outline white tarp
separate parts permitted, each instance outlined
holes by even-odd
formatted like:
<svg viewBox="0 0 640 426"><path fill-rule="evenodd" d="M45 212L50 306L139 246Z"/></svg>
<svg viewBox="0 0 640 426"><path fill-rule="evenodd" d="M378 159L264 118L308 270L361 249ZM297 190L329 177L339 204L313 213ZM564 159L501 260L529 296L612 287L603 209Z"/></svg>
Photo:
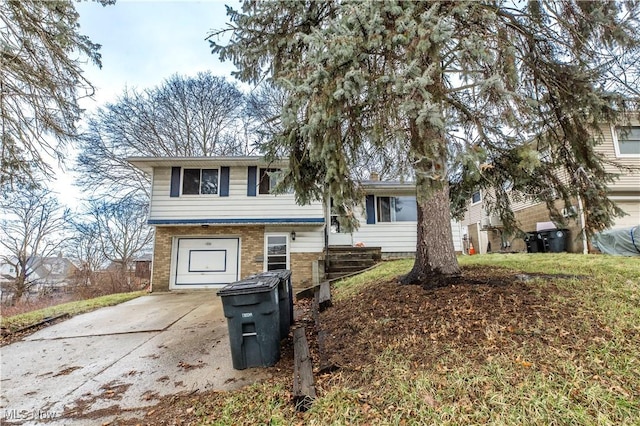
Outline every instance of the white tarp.
<svg viewBox="0 0 640 426"><path fill-rule="evenodd" d="M629 228L614 229L601 232L593 236L592 241L593 246L605 254L629 256L640 256L640 225Z"/></svg>

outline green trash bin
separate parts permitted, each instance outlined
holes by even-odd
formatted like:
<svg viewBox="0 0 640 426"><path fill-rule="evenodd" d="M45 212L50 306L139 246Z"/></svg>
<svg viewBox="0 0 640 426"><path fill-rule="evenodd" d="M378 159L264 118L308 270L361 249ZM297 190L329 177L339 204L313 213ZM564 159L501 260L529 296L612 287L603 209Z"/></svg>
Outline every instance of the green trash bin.
<svg viewBox="0 0 640 426"><path fill-rule="evenodd" d="M251 276L247 279L254 279L264 277L276 277L279 281L278 287L279 301L280 327L280 338L285 339L289 334L291 325L293 324L293 293L291 281L291 271L286 269L282 269L280 270L274 270L265 272Z"/></svg>
<svg viewBox="0 0 640 426"><path fill-rule="evenodd" d="M539 252L547 253L551 251L550 248L550 237L549 237L553 230L540 230L542 231L537 231L538 247Z"/></svg>
<svg viewBox="0 0 640 426"><path fill-rule="evenodd" d="M548 233L548 239L549 251L553 253L567 252L569 230L565 229L549 230Z"/></svg>
<svg viewBox="0 0 640 426"><path fill-rule="evenodd" d="M538 238L538 233L533 231L527 233L524 239L528 253L534 253L541 252L540 244Z"/></svg>
<svg viewBox="0 0 640 426"><path fill-rule="evenodd" d="M222 300L224 314L227 320L231 350L233 368L239 370L254 367L268 367L274 365L280 358L280 321L278 287L279 281L278 277L254 277L256 278L242 280L226 286L217 293Z"/></svg>

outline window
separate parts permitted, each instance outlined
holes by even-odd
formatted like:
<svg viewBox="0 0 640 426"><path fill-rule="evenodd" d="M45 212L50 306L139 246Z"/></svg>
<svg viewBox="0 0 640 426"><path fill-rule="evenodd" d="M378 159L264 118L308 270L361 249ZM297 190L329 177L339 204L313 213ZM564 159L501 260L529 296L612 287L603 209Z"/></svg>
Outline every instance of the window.
<svg viewBox="0 0 640 426"><path fill-rule="evenodd" d="M218 169L184 169L183 174L182 195L218 194Z"/></svg>
<svg viewBox="0 0 640 426"><path fill-rule="evenodd" d="M472 204L476 204L482 201L480 200L482 199L480 191L477 191L472 194Z"/></svg>
<svg viewBox="0 0 640 426"><path fill-rule="evenodd" d="M615 134L614 143L617 156L640 156L640 126L628 126L626 127L619 127L615 129Z"/></svg>
<svg viewBox="0 0 640 426"><path fill-rule="evenodd" d="M404 197L377 197L377 212L378 222L413 222L417 221L417 211L416 198L412 196L406 196Z"/></svg>
<svg viewBox="0 0 640 426"><path fill-rule="evenodd" d="M331 198L330 203L331 208L330 223L330 233L333 234L341 233L341 226L339 220L339 216L336 211L334 207L334 202L333 198Z"/></svg>
<svg viewBox="0 0 640 426"><path fill-rule="evenodd" d="M276 185L280 183L283 178L284 173L282 169L272 168L268 168L266 169L260 169L258 190L259 194L272 194ZM293 188L286 188L283 193L293 194Z"/></svg>
<svg viewBox="0 0 640 426"><path fill-rule="evenodd" d="M280 178L281 170L272 168L268 169L262 169L261 167L259 177L259 194L270 194L277 184Z"/></svg>
<svg viewBox="0 0 640 426"><path fill-rule="evenodd" d="M284 269L288 269L288 237L283 235L266 235L266 270L268 271Z"/></svg>

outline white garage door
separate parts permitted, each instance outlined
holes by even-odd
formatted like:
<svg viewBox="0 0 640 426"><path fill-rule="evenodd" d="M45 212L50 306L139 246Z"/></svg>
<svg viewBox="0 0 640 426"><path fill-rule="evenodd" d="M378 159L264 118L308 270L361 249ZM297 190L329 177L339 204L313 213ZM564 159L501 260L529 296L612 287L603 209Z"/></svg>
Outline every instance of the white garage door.
<svg viewBox="0 0 640 426"><path fill-rule="evenodd" d="M614 228L625 228L640 225L640 202L631 203L629 202L622 202L618 201L617 203L620 208L629 215L619 218L615 218L615 223Z"/></svg>
<svg viewBox="0 0 640 426"><path fill-rule="evenodd" d="M201 289L218 287L239 280L239 238L177 238L174 255L175 264L171 288L175 289L196 288Z"/></svg>

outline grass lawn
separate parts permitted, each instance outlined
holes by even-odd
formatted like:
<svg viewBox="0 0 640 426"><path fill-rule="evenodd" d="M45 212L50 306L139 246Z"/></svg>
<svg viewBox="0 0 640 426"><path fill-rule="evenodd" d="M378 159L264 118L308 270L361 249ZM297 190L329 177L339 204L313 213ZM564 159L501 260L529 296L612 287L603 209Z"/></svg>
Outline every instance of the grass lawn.
<svg viewBox="0 0 640 426"><path fill-rule="evenodd" d="M16 315L8 317L1 316L1 326L12 332L24 327L38 322L48 318L64 314L74 315L86 312L100 308L119 304L146 294L143 290L137 292L133 292L113 294L90 299L65 303Z"/></svg>

